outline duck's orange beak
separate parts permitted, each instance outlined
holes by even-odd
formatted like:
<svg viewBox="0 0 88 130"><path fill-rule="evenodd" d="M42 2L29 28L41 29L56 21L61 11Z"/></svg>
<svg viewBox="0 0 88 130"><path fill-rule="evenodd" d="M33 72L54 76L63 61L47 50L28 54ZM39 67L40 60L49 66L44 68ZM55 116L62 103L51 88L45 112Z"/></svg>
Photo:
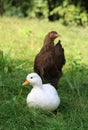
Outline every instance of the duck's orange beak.
<svg viewBox="0 0 88 130"><path fill-rule="evenodd" d="M26 80L22 85L24 86L30 84L30 82Z"/></svg>

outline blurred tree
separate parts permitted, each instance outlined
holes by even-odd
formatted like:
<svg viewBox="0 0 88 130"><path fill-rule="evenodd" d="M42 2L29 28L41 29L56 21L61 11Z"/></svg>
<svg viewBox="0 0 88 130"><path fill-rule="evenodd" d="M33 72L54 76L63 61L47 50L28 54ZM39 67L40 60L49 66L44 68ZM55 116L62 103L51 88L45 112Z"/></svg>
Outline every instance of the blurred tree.
<svg viewBox="0 0 88 130"><path fill-rule="evenodd" d="M85 9L88 13L88 0L68 0L69 3L72 3L76 6L80 5L80 7L85 8Z"/></svg>
<svg viewBox="0 0 88 130"><path fill-rule="evenodd" d="M56 20L60 18L59 14L54 12L51 16L51 13L52 11L59 6L62 6L63 2L69 5L70 4L72 4L76 6L81 6L79 7L83 8L83 11L85 9L88 13L88 1L87 3L88 0L47 0L48 8L49 12L48 13L48 17L50 21L52 21Z"/></svg>
<svg viewBox="0 0 88 130"><path fill-rule="evenodd" d="M27 17L28 16L27 11L29 8L31 11L34 5L34 0L30 1L32 0L12 0L12 6L15 6L16 8L20 8L20 10L24 17Z"/></svg>
<svg viewBox="0 0 88 130"><path fill-rule="evenodd" d="M27 10L30 9L31 10L33 8L34 4L34 0L30 1L32 0L0 0L0 14L6 13L5 14L5 15L10 16L15 15L19 16L23 16L26 17L27 15Z"/></svg>
<svg viewBox="0 0 88 130"><path fill-rule="evenodd" d="M82 25L88 22L88 2L87 2L88 0L37 0L39 1L35 0L0 0L0 15L13 16L23 17L36 18L47 18L51 21L54 21L60 19L64 22L63 23L67 24L71 22L75 22L80 25Z"/></svg>
<svg viewBox="0 0 88 130"><path fill-rule="evenodd" d="M49 9L48 16L48 17L50 21L55 21L53 20L59 19L59 15L56 13L51 15L50 12L55 8L60 5L62 0L47 0L48 6L48 11Z"/></svg>
<svg viewBox="0 0 88 130"><path fill-rule="evenodd" d="M2 16L4 12L3 4L3 0L0 0L0 15Z"/></svg>

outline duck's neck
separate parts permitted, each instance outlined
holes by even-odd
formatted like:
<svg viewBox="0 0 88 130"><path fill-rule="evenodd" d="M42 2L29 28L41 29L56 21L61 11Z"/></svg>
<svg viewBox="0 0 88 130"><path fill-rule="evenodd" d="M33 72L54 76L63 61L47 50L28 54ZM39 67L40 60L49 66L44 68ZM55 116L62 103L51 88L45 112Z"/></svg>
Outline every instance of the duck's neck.
<svg viewBox="0 0 88 130"><path fill-rule="evenodd" d="M43 86L42 81L41 83L35 84L34 83L33 88L42 88Z"/></svg>

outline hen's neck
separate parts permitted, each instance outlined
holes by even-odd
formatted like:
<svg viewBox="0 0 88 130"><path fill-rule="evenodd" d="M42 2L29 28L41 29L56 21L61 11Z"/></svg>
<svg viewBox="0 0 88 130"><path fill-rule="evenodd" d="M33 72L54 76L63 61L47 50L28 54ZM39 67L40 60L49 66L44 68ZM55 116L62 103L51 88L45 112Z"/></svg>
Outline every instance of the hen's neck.
<svg viewBox="0 0 88 130"><path fill-rule="evenodd" d="M44 44L43 47L48 46L54 46L54 40L49 38L45 38L44 40Z"/></svg>

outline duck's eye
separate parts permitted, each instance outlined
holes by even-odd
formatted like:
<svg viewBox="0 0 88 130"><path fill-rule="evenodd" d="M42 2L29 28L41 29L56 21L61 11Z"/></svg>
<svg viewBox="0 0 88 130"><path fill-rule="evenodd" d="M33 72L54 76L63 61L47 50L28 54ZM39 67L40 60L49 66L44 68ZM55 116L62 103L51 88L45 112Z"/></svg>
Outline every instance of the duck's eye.
<svg viewBox="0 0 88 130"><path fill-rule="evenodd" d="M29 77L32 79L33 79L33 77Z"/></svg>

